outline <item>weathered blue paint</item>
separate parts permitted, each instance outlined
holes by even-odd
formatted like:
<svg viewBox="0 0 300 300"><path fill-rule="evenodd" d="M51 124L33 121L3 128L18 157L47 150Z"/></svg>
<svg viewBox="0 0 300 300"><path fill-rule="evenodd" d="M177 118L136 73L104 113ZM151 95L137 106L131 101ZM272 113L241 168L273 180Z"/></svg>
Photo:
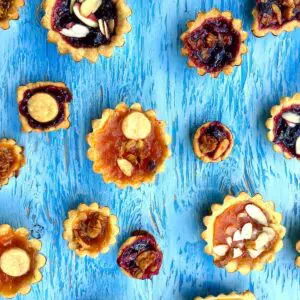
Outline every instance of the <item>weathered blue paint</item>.
<svg viewBox="0 0 300 300"><path fill-rule="evenodd" d="M300 91L299 53L300 43L300 30L277 37L269 36L259 39L250 34L248 39L249 53L231 76L214 79L196 76L195 71L187 68L186 59L180 55L181 44L179 39L187 20L194 18L197 11L216 7L233 11L234 16L243 19L245 30L250 31L253 0L235 1L201 0L128 1L134 12L131 18L133 29L124 48L118 49L111 60L101 59L94 66L86 62L76 63L68 56L59 56L56 46L47 42L46 31L40 24L40 0L31 0L21 11L21 20L12 23L10 30L0 32L0 99L1 107L0 136L14 138L25 147L28 161L17 180L13 179L0 192L0 223L8 223L15 227L24 226L31 229L35 223L44 226L43 252L49 259L43 271L44 278L25 299L85 300L105 299L191 299L195 296L250 289L255 292L259 300L300 299L300 270L294 266L295 251L294 244L300 238L299 227L300 206L299 164L296 160L288 161L272 151L270 143L266 140L264 123L272 105L278 103L280 97ZM87 144L84 137L91 129L91 120L98 117L104 108L115 106L121 99L129 103L140 101L147 109L152 108L156 110L160 119L167 121L169 133L173 136L172 157L167 164L166 172L160 175L154 186L144 186L138 190L127 189L122 191L111 185L104 184L99 176L92 172L92 164L86 157ZM284 248L275 261L261 272L254 272L247 276L227 273L213 266L212 259L203 252L204 242L200 240L200 233L203 229L202 219L207 213L212 202L221 202L226 193L237 193L242 190L252 193L261 192L267 199L274 200L278 209L284 213L284 223L288 230ZM72 127L68 130L45 134L21 134L16 101L16 89L18 85L43 80L63 81L71 88L74 98L71 108ZM117 243L109 253L95 260L78 258L68 248L62 237L62 223L69 209L73 209L81 202L90 202L94 200L110 207L119 218L121 233ZM116 265L117 249L133 229L145 228L155 235L165 254L161 273L151 281L142 282L126 278ZM205 165L195 158L191 145L191 137L198 125L208 120L220 120L231 128L235 136L235 149L227 161L215 165Z"/></svg>

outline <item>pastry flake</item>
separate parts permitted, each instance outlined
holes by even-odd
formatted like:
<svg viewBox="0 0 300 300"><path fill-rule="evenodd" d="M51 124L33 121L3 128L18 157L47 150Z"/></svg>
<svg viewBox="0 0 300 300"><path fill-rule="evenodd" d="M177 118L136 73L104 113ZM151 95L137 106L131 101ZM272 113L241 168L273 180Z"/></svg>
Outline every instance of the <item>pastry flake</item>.
<svg viewBox="0 0 300 300"><path fill-rule="evenodd" d="M256 299L254 295L254 294L249 291L246 291L240 294L233 292L230 294L226 294L228 295L223 294L216 296L209 296L205 298L199 297L197 297L193 300L254 300Z"/></svg>
<svg viewBox="0 0 300 300"><path fill-rule="evenodd" d="M23 6L24 6L24 0L0 0L0 28L5 30L9 28L10 27L9 22L11 20L16 20L19 18L19 14L18 9Z"/></svg>
<svg viewBox="0 0 300 300"><path fill-rule="evenodd" d="M166 134L164 122L157 120L154 110L144 111L140 104L133 104L130 108L124 103L120 103L114 110L110 109L103 110L102 119L94 120L92 124L94 131L87 136L87 141L90 146L87 154L89 159L93 161L93 171L103 175L103 180L107 183L114 182L120 189L129 186L136 188L140 187L142 183L149 183L155 180L156 174L164 170L165 161L171 154L168 145L170 144L171 138Z"/></svg>
<svg viewBox="0 0 300 300"><path fill-rule="evenodd" d="M19 228L15 230L7 224L0 225L0 296L7 298L12 298L19 294L25 295L30 292L32 284L40 282L42 280L42 276L40 270L46 263L46 258L39 253L42 245L40 241L35 239L28 240L29 233L27 229L23 228Z"/></svg>
<svg viewBox="0 0 300 300"><path fill-rule="evenodd" d="M211 208L213 214L204 218L204 223L207 228L202 234L202 238L208 243L205 249L206 253L214 257L214 262L217 267L225 267L228 272L233 272L238 271L243 274L246 274L253 270L262 270L265 264L272 262L275 258L276 254L283 246L283 240L286 230L281 224L282 218L281 214L275 211L273 202L264 202L262 196L258 194L252 197L246 193L242 192L236 197L230 196L226 196L222 205L218 204L213 204Z"/></svg>
<svg viewBox="0 0 300 300"><path fill-rule="evenodd" d="M23 132L46 132L69 128L70 124L69 119L70 112L69 111L69 104L73 98L71 93L64 83L44 82L39 82L35 83L30 83L25 86L19 86L17 93L17 99L19 107L19 114Z"/></svg>
<svg viewBox="0 0 300 300"><path fill-rule="evenodd" d="M63 237L68 243L68 247L81 257L88 256L95 258L101 253L103 254L108 252L110 247L111 246L116 243L116 237L119 233L119 229L117 225L117 216L111 215L109 207L101 207L96 203L92 203L91 205L81 204L78 206L77 210L71 210L68 214L68 218L64 223L64 230Z"/></svg>
<svg viewBox="0 0 300 300"><path fill-rule="evenodd" d="M222 12L215 8L208 12L200 12L195 21L189 21L187 24L188 30L181 35L181 39L183 43L183 47L181 51L183 55L188 57L188 66L196 68L200 76L204 75L208 72L214 79L222 72L227 75L232 74L234 66L239 66L242 62L242 55L247 53L247 48L244 42L247 38L247 33L242 30L242 24L241 20L233 18L231 12L228 11Z"/></svg>
<svg viewBox="0 0 300 300"><path fill-rule="evenodd" d="M300 159L300 93L296 93L292 98L285 97L281 98L279 105L272 107L271 112L271 117L266 122L266 126L269 130L267 134L268 140L273 143L273 148L276 152L284 154L285 158L289 159L294 158Z"/></svg>
<svg viewBox="0 0 300 300"><path fill-rule="evenodd" d="M48 31L48 41L58 45L58 51L62 54L70 53L72 57L75 61L80 61L86 57L90 62L95 63L100 55L107 57L111 57L115 47L122 47L125 42L124 35L130 31L131 27L127 20L131 13L131 9L126 5L125 0L55 0L44 0L45 15L42 20L42 24Z"/></svg>

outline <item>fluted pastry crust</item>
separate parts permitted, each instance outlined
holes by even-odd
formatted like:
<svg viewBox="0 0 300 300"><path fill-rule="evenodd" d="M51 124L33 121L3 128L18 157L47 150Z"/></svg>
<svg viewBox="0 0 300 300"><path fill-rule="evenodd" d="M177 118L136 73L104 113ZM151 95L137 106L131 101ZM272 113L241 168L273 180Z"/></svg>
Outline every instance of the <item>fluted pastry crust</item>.
<svg viewBox="0 0 300 300"><path fill-rule="evenodd" d="M9 8L6 17L2 19L0 19L0 28L5 30L9 29L10 26L9 21L11 20L15 20L19 19L19 13L18 11L20 7L24 6L24 0L12 0Z"/></svg>
<svg viewBox="0 0 300 300"><path fill-rule="evenodd" d="M213 295L207 296L206 298L198 297L197 297L193 300L220 300L218 299L227 300L225 299L232 300L254 300L256 299L254 295L254 294L249 291L246 291L240 294L233 292L229 294L221 294L217 296L211 296Z"/></svg>
<svg viewBox="0 0 300 300"><path fill-rule="evenodd" d="M295 263L299 268L300 266L300 256L298 256L295 261ZM299 240L296 244L296 249L299 254L300 252L300 242Z"/></svg>

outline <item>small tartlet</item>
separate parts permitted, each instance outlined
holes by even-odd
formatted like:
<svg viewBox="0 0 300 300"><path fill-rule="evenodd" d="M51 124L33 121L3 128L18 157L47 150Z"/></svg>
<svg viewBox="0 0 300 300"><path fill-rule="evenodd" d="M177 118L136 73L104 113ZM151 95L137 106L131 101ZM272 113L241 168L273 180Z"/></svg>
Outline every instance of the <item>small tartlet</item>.
<svg viewBox="0 0 300 300"><path fill-rule="evenodd" d="M265 264L273 262L277 253L283 248L283 239L287 230L281 225L282 215L275 211L275 207L273 201L265 202L259 193L252 197L245 192L241 192L237 197L227 195L222 205L214 203L211 207L212 215L207 216L203 219L206 230L202 232L202 237L206 242L205 252L213 256L215 265L219 267L224 267L229 272L234 272L238 271L242 274L247 274L253 270L261 271Z"/></svg>
<svg viewBox="0 0 300 300"><path fill-rule="evenodd" d="M295 261L296 266L299 267L300 267L300 256L298 256ZM299 240L296 244L296 250L299 254L300 252L300 242Z"/></svg>
<svg viewBox="0 0 300 300"><path fill-rule="evenodd" d="M68 247L76 253L80 257L88 256L95 259L100 253L103 254L107 253L112 245L116 244L116 238L119 232L119 228L117 225L118 220L116 216L112 215L108 207L100 207L96 202L89 205L81 203L76 210L72 210L68 212L68 217L64 223L64 230L63 237L68 243Z"/></svg>
<svg viewBox="0 0 300 300"><path fill-rule="evenodd" d="M242 28L242 22L238 19L234 19L230 11L221 12L220 10L214 8L207 12L199 12L197 16L196 20L187 22L188 30L181 35L181 39L183 43L183 47L181 50L182 55L188 57L188 66L196 68L199 75L202 76L208 73L215 79L222 72L227 75L231 74L233 72L234 66L239 66L242 62L242 55L247 53L248 49L244 42L247 38L248 34ZM228 28L228 32L225 34L217 32L213 33L208 25L208 22L214 22L214 20L223 22ZM205 57L211 52L207 51L221 42L223 47L227 46L228 53L218 52L213 60L214 66L209 67L212 61L210 57ZM202 33L197 36L197 31L201 30L205 31L205 40L201 40ZM223 54L222 59L226 61L221 63L221 62L215 58ZM191 37L193 41L192 45L187 40ZM201 55L201 59L198 63L199 57L198 51ZM219 23L217 21L215 27L216 30ZM192 53L196 53L194 58ZM208 26L207 30L204 26ZM195 57L197 57L197 63L195 58Z"/></svg>
<svg viewBox="0 0 300 300"><path fill-rule="evenodd" d="M29 231L25 228L22 227L15 230L9 225L4 224L0 226L0 279L4 278L3 285L0 280L0 296L7 298L13 298L18 294L25 295L29 293L31 289L31 285L39 282L43 279L40 270L46 263L46 257L39 253L43 243L36 239L28 239L29 235Z"/></svg>
<svg viewBox="0 0 300 300"><path fill-rule="evenodd" d="M19 19L19 13L18 11L20 7L24 6L24 0L7 0L9 1L5 1L1 4L0 2L0 28L4 30L5 30L9 29L10 25L10 23L9 25L10 20L15 20Z"/></svg>
<svg viewBox="0 0 300 300"><path fill-rule="evenodd" d="M26 159L24 155L24 148L16 144L16 141L12 139L0 139L0 188L8 183L9 179L14 176L18 176L20 169L26 164Z"/></svg>
<svg viewBox="0 0 300 300"><path fill-rule="evenodd" d="M158 173L163 172L165 168L165 160L171 156L171 152L168 146L171 141L171 137L166 133L165 128L166 124L162 121L157 120L156 113L152 110L144 111L141 105L136 103L129 107L124 103L119 103L114 110L112 109L104 109L101 119L94 120L92 123L93 132L87 136L87 141L90 147L87 153L88 158L93 162L93 171L102 175L103 179L105 183L115 183L120 189L130 186L134 188L138 188L144 183L152 183Z"/></svg>
<svg viewBox="0 0 300 300"><path fill-rule="evenodd" d="M246 291L240 294L233 292L229 294L221 294L217 296L207 296L206 298L198 297L197 297L193 300L254 300L256 299L254 294L249 291Z"/></svg>

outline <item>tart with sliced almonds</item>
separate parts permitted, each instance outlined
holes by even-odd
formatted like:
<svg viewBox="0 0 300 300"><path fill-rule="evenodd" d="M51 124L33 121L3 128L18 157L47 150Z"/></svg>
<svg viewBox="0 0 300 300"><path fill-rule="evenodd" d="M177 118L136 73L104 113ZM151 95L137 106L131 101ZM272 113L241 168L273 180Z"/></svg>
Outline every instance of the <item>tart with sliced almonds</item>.
<svg viewBox="0 0 300 300"><path fill-rule="evenodd" d="M231 131L224 125L217 121L209 122L199 127L194 136L193 143L193 148L196 155L201 160L206 163L213 162L219 162L225 160L230 154L233 148L234 144L234 140Z"/></svg>
<svg viewBox="0 0 300 300"><path fill-rule="evenodd" d="M232 18L232 13L228 11L222 12L217 9L213 9L208 12L200 12L195 21L191 21L187 23L188 30L182 34L181 39L183 43L182 54L183 55L188 57L188 66L196 68L200 76L204 75L208 72L214 79L222 72L227 75L232 74L234 66L242 65L242 55L247 53L247 48L244 43L247 38L247 33L242 30L242 24L241 20Z"/></svg>
<svg viewBox="0 0 300 300"><path fill-rule="evenodd" d="M120 103L114 110L110 109L103 110L102 119L94 120L92 126L94 131L87 136L87 140L90 147L87 154L89 159L93 161L93 171L103 175L103 180L107 183L113 182L120 188L124 188L130 186L137 188L143 183L153 182L157 173L162 172L165 166L165 161L171 154L168 146L171 140L165 131L165 123L156 119L156 114L153 110L143 111L141 105L136 103L129 107L124 103Z"/></svg>
<svg viewBox="0 0 300 300"><path fill-rule="evenodd" d="M267 134L268 140L273 143L273 149L277 152L284 154L285 158L289 159L294 158L300 159L300 93L296 93L292 98L284 97L280 100L280 104L272 107L271 112L271 118L267 119L266 126L269 130Z"/></svg>
<svg viewBox="0 0 300 300"><path fill-rule="evenodd" d="M130 8L126 5L125 0L44 0L45 15L42 20L43 26L49 30L48 35L48 41L58 45L58 49L61 54L65 54L70 53L72 57L75 61L81 61L84 57L93 63L97 61L99 55L107 57L111 57L115 47L122 47L125 42L124 35L130 31L131 27L127 20L131 13Z"/></svg>
<svg viewBox="0 0 300 300"><path fill-rule="evenodd" d="M146 231L138 230L133 232L131 237L124 242L119 251L117 262L121 269L124 274L129 277L141 280L151 279L154 275L158 275L161 267L163 258L163 254L153 235L152 235Z"/></svg>
<svg viewBox="0 0 300 300"><path fill-rule="evenodd" d="M262 37L271 32L274 35L278 35L285 31L291 31L300 26L300 0L256 0L256 6L252 13L254 17L254 21L252 27L253 34L258 37Z"/></svg>
<svg viewBox="0 0 300 300"><path fill-rule="evenodd" d="M296 250L299 254L300 252L300 242L299 240L296 244ZM295 261L296 266L300 267L300 256L298 256Z"/></svg>
<svg viewBox="0 0 300 300"><path fill-rule="evenodd" d="M0 28L6 30L10 27L10 23L9 25L10 20L15 20L19 19L19 13L18 11L20 7L24 6L24 0L0 0Z"/></svg>
<svg viewBox="0 0 300 300"><path fill-rule="evenodd" d="M206 253L214 257L214 262L217 267L225 267L228 272L233 272L238 271L243 274L247 274L252 270L262 270L265 264L273 261L277 252L283 247L283 240L286 230L281 224L282 218L281 214L275 211L273 202L265 202L259 193L252 197L246 193L242 192L236 197L230 196L226 196L222 205L218 204L211 205L212 215L204 218L204 223L207 228L202 234L202 238L208 243L205 249Z"/></svg>
<svg viewBox="0 0 300 300"><path fill-rule="evenodd" d="M61 129L68 129L70 125L69 119L68 118L70 114L69 109L69 104L73 98L71 93L64 83L46 82L38 82L36 83L30 83L24 86L19 86L17 93L17 98L19 109L19 114L23 132L44 132L55 131Z"/></svg>
<svg viewBox="0 0 300 300"><path fill-rule="evenodd" d="M25 295L29 293L31 289L31 285L39 282L43 279L40 270L46 264L46 258L42 255L39 252L42 246L41 241L34 239L28 240L29 232L26 228L19 228L15 230L10 226L6 224L0 226L0 296L7 298L12 298L19 294Z"/></svg>
<svg viewBox="0 0 300 300"><path fill-rule="evenodd" d="M16 144L15 140L9 139L0 139L0 188L8 183L9 179L14 176L18 176L20 170L25 164L26 160L24 154L24 148Z"/></svg>
<svg viewBox="0 0 300 300"><path fill-rule="evenodd" d="M76 210L72 210L68 212L68 218L64 223L64 230L63 237L68 243L68 247L75 252L78 256L83 257L87 256L95 258L100 254L104 254L108 252L111 246L116 243L116 238L119 232L119 228L117 225L117 217L111 214L109 207L100 207L97 203L93 203L90 205L80 204Z"/></svg>
<svg viewBox="0 0 300 300"><path fill-rule="evenodd" d="M227 295L223 294L216 296L209 296L205 298L199 297L197 297L193 300L254 300L256 299L254 294L249 291L246 291L240 294L233 292Z"/></svg>

